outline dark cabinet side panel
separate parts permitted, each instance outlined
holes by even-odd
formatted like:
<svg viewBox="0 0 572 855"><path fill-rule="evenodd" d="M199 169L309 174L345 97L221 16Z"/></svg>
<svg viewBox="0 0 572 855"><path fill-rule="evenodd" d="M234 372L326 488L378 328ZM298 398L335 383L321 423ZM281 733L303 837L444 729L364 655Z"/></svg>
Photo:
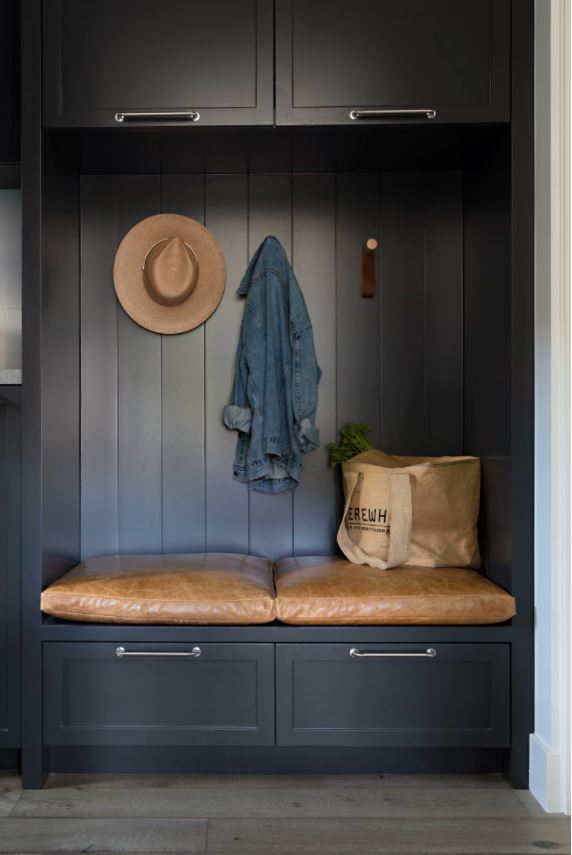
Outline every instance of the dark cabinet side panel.
<svg viewBox="0 0 572 855"><path fill-rule="evenodd" d="M501 747L509 744L509 645L471 644L434 644L396 645L286 644L277 645L277 743L287 745L375 746L400 747ZM362 652L392 654L387 658L351 658L350 649L355 646ZM410 656L432 647L436 652L435 658Z"/></svg>
<svg viewBox="0 0 572 855"><path fill-rule="evenodd" d="M15 387L0 387L0 611L0 748L17 748L20 743L20 627L19 623L20 607L20 451L20 389Z"/></svg>

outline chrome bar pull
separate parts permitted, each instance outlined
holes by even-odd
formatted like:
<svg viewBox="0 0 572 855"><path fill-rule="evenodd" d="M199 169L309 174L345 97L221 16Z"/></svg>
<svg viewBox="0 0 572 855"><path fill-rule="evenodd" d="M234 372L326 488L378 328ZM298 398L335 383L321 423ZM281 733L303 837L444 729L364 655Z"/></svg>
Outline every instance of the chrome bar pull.
<svg viewBox="0 0 572 855"><path fill-rule="evenodd" d="M187 657L198 658L201 654L201 648L197 646L190 651L127 651L122 645L116 648L115 654L118 658L129 657Z"/></svg>
<svg viewBox="0 0 572 855"><path fill-rule="evenodd" d="M434 120L437 116L437 111L433 108L417 108L411 109L407 108L401 109L361 109L352 109L349 113L350 120L371 119L413 118L418 117L423 117L429 120Z"/></svg>
<svg viewBox="0 0 572 855"><path fill-rule="evenodd" d="M432 648L428 648L425 652L387 652L367 651L363 652L356 648L351 648L349 652L350 657L355 658L435 658L437 654L436 650Z"/></svg>
<svg viewBox="0 0 572 855"><path fill-rule="evenodd" d="M151 121L155 120L160 121L187 121L196 122L200 120L200 113L197 111L189 111L146 112L117 112L114 118L117 123L123 123L126 121Z"/></svg>

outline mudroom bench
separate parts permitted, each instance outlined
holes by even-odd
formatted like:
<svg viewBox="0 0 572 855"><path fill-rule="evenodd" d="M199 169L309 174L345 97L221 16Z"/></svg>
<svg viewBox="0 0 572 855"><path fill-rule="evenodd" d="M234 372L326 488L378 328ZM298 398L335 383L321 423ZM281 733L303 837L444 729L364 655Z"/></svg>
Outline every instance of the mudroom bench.
<svg viewBox="0 0 572 855"><path fill-rule="evenodd" d="M54 770L154 768L163 771L179 768L261 769L311 771L324 767L319 750L329 748L328 767L342 771L386 768L388 749L410 749L391 761L402 770L464 768L464 764L493 770L510 744L510 618L515 614L514 598L475 571L455 568L406 568L382 571L329 556L285 559L272 568L272 562L246 555L200 554L168 556L117 556L88 560L47 588L42 597L42 608L56 614L44 622L44 736ZM434 627L436 618L460 624ZM207 612L219 625L204 625ZM167 625L148 624L151 615ZM347 753L348 749L369 749L369 753ZM61 619L72 615L89 623ZM275 614L290 625L271 620ZM105 614L113 623L100 623Z"/></svg>

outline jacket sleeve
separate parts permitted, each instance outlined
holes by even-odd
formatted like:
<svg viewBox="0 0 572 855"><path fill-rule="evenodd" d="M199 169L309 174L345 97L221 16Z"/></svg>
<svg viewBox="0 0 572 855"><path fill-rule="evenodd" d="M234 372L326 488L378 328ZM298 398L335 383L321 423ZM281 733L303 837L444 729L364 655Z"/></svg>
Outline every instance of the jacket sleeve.
<svg viewBox="0 0 572 855"><path fill-rule="evenodd" d="M231 430L237 430L245 434L250 434L252 417L252 412L247 394L248 368L243 343L243 332L241 329L241 337L236 357L234 383L230 402L225 408L223 414L223 420L226 427Z"/></svg>
<svg viewBox="0 0 572 855"><path fill-rule="evenodd" d="M314 346L312 327L310 326L294 337L293 346L292 379L292 397L295 417L294 430L299 447L302 452L306 453L319 447L319 431L315 424L315 420L318 398L318 385L321 375L321 371L317 363Z"/></svg>

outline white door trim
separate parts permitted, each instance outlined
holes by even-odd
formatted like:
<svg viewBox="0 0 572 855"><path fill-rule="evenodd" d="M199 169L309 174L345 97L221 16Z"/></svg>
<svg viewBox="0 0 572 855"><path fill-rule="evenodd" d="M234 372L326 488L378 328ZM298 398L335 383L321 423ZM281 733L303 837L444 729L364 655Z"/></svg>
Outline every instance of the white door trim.
<svg viewBox="0 0 572 855"><path fill-rule="evenodd" d="M569 749L570 705L570 406L570 17L570 0L536 0L535 43L535 347L535 470L536 488L535 533L535 732L531 737L530 789L543 807L550 812L570 812L570 772Z"/></svg>

